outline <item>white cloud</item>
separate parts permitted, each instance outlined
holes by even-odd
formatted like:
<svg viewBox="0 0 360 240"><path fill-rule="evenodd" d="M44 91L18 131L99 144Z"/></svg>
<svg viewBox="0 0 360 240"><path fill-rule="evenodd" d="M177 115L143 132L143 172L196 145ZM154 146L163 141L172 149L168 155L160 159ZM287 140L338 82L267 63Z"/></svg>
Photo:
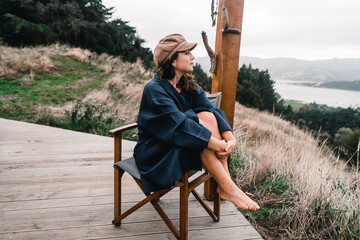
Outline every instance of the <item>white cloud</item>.
<svg viewBox="0 0 360 240"><path fill-rule="evenodd" d="M241 55L260 57L291 57L303 59L348 58L360 58L360 1L356 0L270 0L245 0L241 47ZM108 7L115 6L117 11L113 15L129 22L129 26L135 26L141 38L146 40L145 47L154 48L159 39L170 33L178 32L184 35L188 41L195 41L199 43L198 47L193 51L196 56L205 56L206 52L200 34L203 30L207 32L210 44L214 47L216 27L211 27L211 0L184 0L180 1L170 0L158 0L154 1L142 0L123 1L115 0L103 0L103 4Z"/></svg>

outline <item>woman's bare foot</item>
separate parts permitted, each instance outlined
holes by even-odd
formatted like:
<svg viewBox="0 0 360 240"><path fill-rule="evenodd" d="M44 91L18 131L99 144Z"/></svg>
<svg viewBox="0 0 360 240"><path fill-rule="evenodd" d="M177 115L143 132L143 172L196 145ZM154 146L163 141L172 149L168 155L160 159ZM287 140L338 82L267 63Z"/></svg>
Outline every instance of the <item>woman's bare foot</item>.
<svg viewBox="0 0 360 240"><path fill-rule="evenodd" d="M236 187L233 191L226 193L228 192L223 191L221 187L219 185L217 189L221 199L229 201L236 205L238 207L244 210L252 210L254 211L259 209L260 208L258 204L247 196L242 190Z"/></svg>

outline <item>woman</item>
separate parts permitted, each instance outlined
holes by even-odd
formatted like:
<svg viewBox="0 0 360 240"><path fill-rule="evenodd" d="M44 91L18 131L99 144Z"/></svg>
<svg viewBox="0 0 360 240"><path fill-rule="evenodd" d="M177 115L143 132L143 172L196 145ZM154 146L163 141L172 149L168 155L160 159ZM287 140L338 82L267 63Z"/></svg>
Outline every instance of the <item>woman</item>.
<svg viewBox="0 0 360 240"><path fill-rule="evenodd" d="M189 73L193 71L193 63L194 57L190 52L197 44L187 42L181 34L171 34L160 40L154 51L154 60L159 69L152 80L145 86L142 97L138 117L139 140L134 151L134 156L141 175L141 181L146 193L170 187L182 177L183 173L193 170L201 170L203 165L212 175L218 184L218 191L222 199L230 201L242 209L255 210L259 209L258 205L241 191L231 179L226 160L235 148L236 141L228 121L224 113L209 102L201 88L193 81L193 77Z"/></svg>

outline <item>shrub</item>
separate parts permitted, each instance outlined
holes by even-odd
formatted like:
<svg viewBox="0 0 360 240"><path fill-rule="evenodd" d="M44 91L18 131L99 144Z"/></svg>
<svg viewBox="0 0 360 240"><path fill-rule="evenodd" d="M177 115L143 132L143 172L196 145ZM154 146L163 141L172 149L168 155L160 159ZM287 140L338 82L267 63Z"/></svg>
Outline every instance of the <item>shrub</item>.
<svg viewBox="0 0 360 240"><path fill-rule="evenodd" d="M45 113L36 120L36 123L46 125L68 129L83 132L106 136L109 136L108 131L119 126L124 125L124 120L117 118L116 112L108 106L103 104L87 102L89 103L76 102L71 111L66 111L65 116L60 117L56 117Z"/></svg>

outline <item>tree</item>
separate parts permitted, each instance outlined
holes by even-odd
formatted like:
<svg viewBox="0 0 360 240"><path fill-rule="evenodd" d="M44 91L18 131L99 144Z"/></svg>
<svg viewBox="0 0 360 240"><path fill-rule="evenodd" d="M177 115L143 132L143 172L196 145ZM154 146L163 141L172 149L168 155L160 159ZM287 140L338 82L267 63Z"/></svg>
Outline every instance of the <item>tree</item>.
<svg viewBox="0 0 360 240"><path fill-rule="evenodd" d="M357 161L358 161L357 157L358 145L360 142L360 130L358 129L346 135L340 137L336 144L341 147L340 150L340 156L348 161L351 165L355 166L359 166Z"/></svg>
<svg viewBox="0 0 360 240"><path fill-rule="evenodd" d="M0 15L0 41L11 46L37 45L42 44L42 45L51 44L57 42L64 43L78 47L87 48L98 53L108 53L114 55L119 55L126 61L135 62L137 58L141 58L146 68L151 68L153 65L152 61L153 57L150 49L142 47L144 40L137 36L135 28L129 26L127 22L120 19L109 21L112 14L113 8L107 8L103 5L101 0L9 0L1 2Z"/></svg>
<svg viewBox="0 0 360 240"><path fill-rule="evenodd" d="M211 92L212 78L207 76L207 75L203 70L200 65L201 64L196 63L193 69L193 75L195 76L195 80L197 83L204 91Z"/></svg>
<svg viewBox="0 0 360 240"><path fill-rule="evenodd" d="M271 78L268 70L262 71L258 69L253 69L250 63L248 67L244 64L238 71L237 86L236 96L236 100L242 104L248 107L257 108L260 110L264 110L273 111L273 107L277 102L273 85L274 85L274 81Z"/></svg>

